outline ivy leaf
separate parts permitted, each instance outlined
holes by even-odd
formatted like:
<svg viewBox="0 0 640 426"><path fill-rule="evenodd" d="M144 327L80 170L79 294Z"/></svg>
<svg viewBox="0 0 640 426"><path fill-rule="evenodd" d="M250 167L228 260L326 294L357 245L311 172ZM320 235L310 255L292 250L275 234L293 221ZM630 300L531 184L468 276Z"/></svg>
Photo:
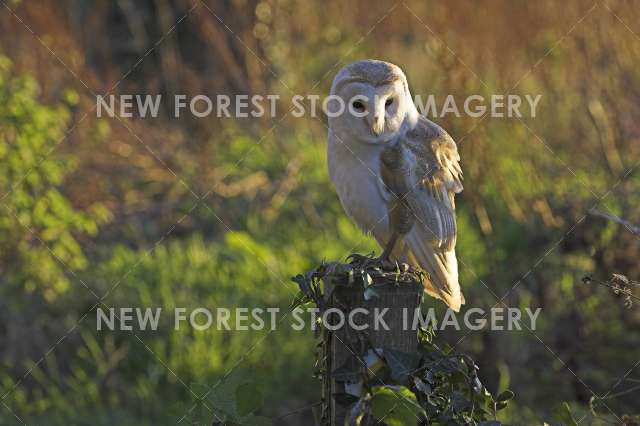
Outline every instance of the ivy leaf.
<svg viewBox="0 0 640 426"><path fill-rule="evenodd" d="M418 420L424 418L425 413L418 403L414 394L407 387L397 387L381 386L374 389L371 401L372 413L376 420L382 421L389 426L402 426L416 424Z"/></svg>
<svg viewBox="0 0 640 426"><path fill-rule="evenodd" d="M338 405L343 406L347 406L351 405L355 403L359 400L358 398L350 394L346 393L333 393L333 398Z"/></svg>
<svg viewBox="0 0 640 426"><path fill-rule="evenodd" d="M434 373L444 373L449 374L454 373L460 371L457 360L453 358L442 357L430 365L429 368Z"/></svg>
<svg viewBox="0 0 640 426"><path fill-rule="evenodd" d="M421 358L420 354L414 353L409 353L391 349L385 347L383 350L385 360L391 371L392 379L398 383L405 384L408 382L409 374L416 370L420 362Z"/></svg>
<svg viewBox="0 0 640 426"><path fill-rule="evenodd" d="M310 298L305 294L301 291L299 291L291 303L290 308L290 309L294 309L303 305L309 302Z"/></svg>
<svg viewBox="0 0 640 426"><path fill-rule="evenodd" d="M431 386L427 383L426 383L419 378L415 376L414 381L414 382L416 389L426 395L429 395L432 391L432 390Z"/></svg>
<svg viewBox="0 0 640 426"><path fill-rule="evenodd" d="M348 416L348 423L349 426L353 425L360 426L365 417L366 414L368 401L364 399L359 399L353 406L350 410Z"/></svg>
<svg viewBox="0 0 640 426"><path fill-rule="evenodd" d="M563 402L563 403L558 411L558 416L563 423L567 426L578 426L577 422L572 413L569 405L567 402Z"/></svg>
<svg viewBox="0 0 640 426"><path fill-rule="evenodd" d="M368 287L372 285L373 284L373 280L371 276L365 271L362 271L362 276L363 284Z"/></svg>
<svg viewBox="0 0 640 426"><path fill-rule="evenodd" d="M458 391L453 391L451 398L451 404L454 411L458 413L468 408L473 404L467 399L463 393Z"/></svg>
<svg viewBox="0 0 640 426"><path fill-rule="evenodd" d="M366 302L374 297L379 298L379 295L374 288L370 287L368 287L364 292L364 298Z"/></svg>
<svg viewBox="0 0 640 426"><path fill-rule="evenodd" d="M514 398L515 394L511 391L510 390L506 390L496 397L496 401L499 402L506 402Z"/></svg>
<svg viewBox="0 0 640 426"><path fill-rule="evenodd" d="M311 297L312 293L310 284L308 280L304 275L299 274L294 277L291 278L291 280L298 284L299 287L302 293L308 297Z"/></svg>

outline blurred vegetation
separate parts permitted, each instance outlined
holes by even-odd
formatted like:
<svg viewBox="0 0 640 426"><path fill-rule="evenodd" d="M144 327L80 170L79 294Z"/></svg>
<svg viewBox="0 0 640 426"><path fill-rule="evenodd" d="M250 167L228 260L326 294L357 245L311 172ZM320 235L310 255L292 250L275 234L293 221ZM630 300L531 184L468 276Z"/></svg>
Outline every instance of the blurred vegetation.
<svg viewBox="0 0 640 426"><path fill-rule="evenodd" d="M327 94L333 76L344 62L367 57L386 59L405 69L414 94L455 95L542 94L536 118L479 118L447 116L437 120L458 141L465 173L465 191L458 200L460 270L468 307L492 308L503 295L508 306L542 308L535 335L529 332L441 332L436 339L472 356L479 365L483 383L495 394L511 388L517 396L498 418L510 424L573 424L596 424L638 411L638 393L624 393L639 381L640 309L626 306L605 288L580 281L587 274L602 280L617 272L637 281L640 273L638 236L616 222L588 214L592 208L640 225L640 122L640 31L637 6L631 2L526 2L353 2L146 0L7 1L0 18L0 394L0 424L211 424L211 408L240 387L257 390L264 402L254 415L275 419L274 424L308 424L320 391L313 377L314 341L310 332L296 332L286 325L273 332L174 329L169 312L175 307L280 307L286 313L296 289L288 278L321 262L377 248L346 219L325 172L325 120L286 116L292 94ZM217 119L171 118L173 94L281 94L277 118ZM96 118L94 93L165 95L161 117L141 119ZM97 307L163 307L158 332L96 331ZM442 311L444 306L428 299L427 304Z"/></svg>

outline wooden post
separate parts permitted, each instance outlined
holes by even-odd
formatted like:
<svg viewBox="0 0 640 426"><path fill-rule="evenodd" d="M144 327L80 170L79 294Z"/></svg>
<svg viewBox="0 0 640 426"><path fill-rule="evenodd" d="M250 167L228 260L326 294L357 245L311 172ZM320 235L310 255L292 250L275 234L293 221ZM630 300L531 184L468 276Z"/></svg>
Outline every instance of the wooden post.
<svg viewBox="0 0 640 426"><path fill-rule="evenodd" d="M495 424L496 412L506 406L514 393L506 391L496 397L489 393L480 380L475 362L467 355L443 350L433 342L433 329L420 314L419 309L424 292L422 284L427 277L423 271L412 269L407 264L394 265L375 257L352 254L346 264L337 262L325 263L305 273L291 278L299 285L301 291L294 301L294 307L313 302L322 315L322 341L317 346L316 374L322 379L322 399L317 417L321 426L385 426L384 421L403 425L440 423L453 424L490 421Z"/></svg>
<svg viewBox="0 0 640 426"><path fill-rule="evenodd" d="M335 372L351 364L354 375L367 370L364 359L371 348L377 349L386 348L407 353L415 353L418 347L417 330L412 328L415 310L419 308L423 292L423 286L418 281L399 283L390 278L378 277L373 287L376 294L368 294L366 298L362 287L356 286L334 285L325 276L325 284L329 298L326 309L336 308L342 312L342 317L347 319L354 309L362 308L366 309L366 314L361 310L352 316L357 327L368 325L367 331L355 331L347 320L343 326L334 331L325 330L325 347L328 352L326 371L324 395L329 406L331 426L345 426L345 418L348 414L349 406L344 405L341 397L348 393L344 382L335 379ZM376 316L382 318L387 327L380 322L376 323ZM362 341L364 335L367 341ZM390 385L395 383L384 383Z"/></svg>

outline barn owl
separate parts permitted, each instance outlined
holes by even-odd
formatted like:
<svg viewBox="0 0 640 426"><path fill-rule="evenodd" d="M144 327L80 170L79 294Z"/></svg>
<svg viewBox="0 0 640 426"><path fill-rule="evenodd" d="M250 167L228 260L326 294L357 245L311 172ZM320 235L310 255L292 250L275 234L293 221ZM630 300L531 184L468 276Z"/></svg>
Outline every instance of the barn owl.
<svg viewBox="0 0 640 426"><path fill-rule="evenodd" d="M457 233L454 196L462 191L462 176L456 144L442 128L419 114L412 100L405 75L399 67L391 63L375 60L363 60L349 64L340 70L334 79L327 105L327 114L329 118L328 145L328 162L329 172L345 212L364 232L371 233L383 248L382 258L406 263L419 267L429 275L425 283L425 292L444 301L451 309L458 311L464 302L458 279L458 269L455 247Z"/></svg>

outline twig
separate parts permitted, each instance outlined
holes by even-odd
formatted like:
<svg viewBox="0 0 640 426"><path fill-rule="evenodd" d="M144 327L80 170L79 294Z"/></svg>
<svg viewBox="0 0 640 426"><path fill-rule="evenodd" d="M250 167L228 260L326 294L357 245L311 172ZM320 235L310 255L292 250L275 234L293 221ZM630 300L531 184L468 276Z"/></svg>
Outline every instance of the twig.
<svg viewBox="0 0 640 426"><path fill-rule="evenodd" d="M635 386L626 390L618 392L619 393L612 394L605 397L600 397L596 399L602 400L607 399L614 399L627 394L640 390L640 384L639 386Z"/></svg>
<svg viewBox="0 0 640 426"><path fill-rule="evenodd" d="M582 282L586 284L594 283L601 286L611 289L615 295L621 295L625 297L625 306L629 309L632 305L632 298L640 302L640 297L633 294L632 289L633 287L640 288L640 282L629 280L626 276L619 274L612 274L611 279L607 282L588 276L583 277Z"/></svg>
<svg viewBox="0 0 640 426"><path fill-rule="evenodd" d="M640 226L637 226L626 220L614 215L608 214L596 209L592 209L588 211L590 215L603 218L614 222L619 224L623 226L628 230L635 235L640 236Z"/></svg>

